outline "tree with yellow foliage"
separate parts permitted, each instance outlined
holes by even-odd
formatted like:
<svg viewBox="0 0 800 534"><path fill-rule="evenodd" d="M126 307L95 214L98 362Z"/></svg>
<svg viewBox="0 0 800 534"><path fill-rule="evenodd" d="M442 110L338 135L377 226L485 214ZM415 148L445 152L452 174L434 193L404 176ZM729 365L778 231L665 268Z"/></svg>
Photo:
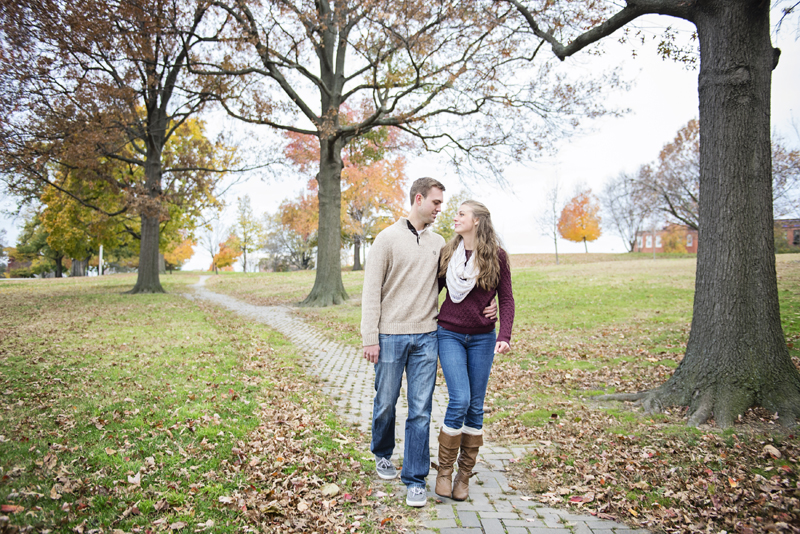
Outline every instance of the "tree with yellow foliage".
<svg viewBox="0 0 800 534"><path fill-rule="evenodd" d="M601 234L600 224L601 220L599 215L600 205L590 189L585 189L571 199L563 209L558 224L558 231L562 238L575 242L584 242L586 252L588 253L587 242L596 240Z"/></svg>

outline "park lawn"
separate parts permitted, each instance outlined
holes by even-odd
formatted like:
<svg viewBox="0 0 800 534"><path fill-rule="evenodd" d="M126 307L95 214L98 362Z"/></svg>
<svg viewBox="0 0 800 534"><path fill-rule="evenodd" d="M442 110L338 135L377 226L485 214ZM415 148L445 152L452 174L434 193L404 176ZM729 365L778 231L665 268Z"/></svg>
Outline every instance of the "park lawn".
<svg viewBox="0 0 800 534"><path fill-rule="evenodd" d="M362 436L342 424L314 378L304 375L298 351L280 335L262 325L248 324L235 315L182 296L199 277L194 273L161 276L168 295L123 295L135 282L134 275L0 283L0 503L0 531L39 532L144 532L169 531L229 533L250 531L299 532L357 528L359 532L392 530L405 522L396 496L376 497L384 487L371 486L372 463ZM329 484L338 486L338 494L322 494Z"/></svg>
<svg viewBox="0 0 800 534"><path fill-rule="evenodd" d="M511 475L518 487L550 505L596 514L655 530L753 532L800 528L797 464L800 440L763 410L750 410L734 428L721 431L710 424L688 429L684 410L672 408L659 415L646 415L630 404L596 401L597 394L641 391L663 383L682 359L691 323L695 260L692 256L653 259L650 255L589 255L584 258L561 257L561 265L555 266L552 255L511 256L516 306L512 353L496 357L487 395L486 437L496 442L528 444L536 451L515 466ZM778 255L777 266L782 323L792 358L800 364L800 255ZM297 312L347 342L360 346L360 273L343 273L352 300L342 306L319 309L296 308ZM224 277L213 286L224 293L235 279L238 295L259 291L259 298L267 298L275 274ZM313 286L313 273L294 274L307 285L294 300L299 301Z"/></svg>

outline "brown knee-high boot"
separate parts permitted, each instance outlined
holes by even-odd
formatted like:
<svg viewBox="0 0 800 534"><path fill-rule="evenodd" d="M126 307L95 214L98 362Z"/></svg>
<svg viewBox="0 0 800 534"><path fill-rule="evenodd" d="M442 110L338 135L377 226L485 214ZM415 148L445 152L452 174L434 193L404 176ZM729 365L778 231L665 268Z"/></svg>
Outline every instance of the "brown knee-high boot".
<svg viewBox="0 0 800 534"><path fill-rule="evenodd" d="M438 470L435 487L435 493L441 496L450 498L452 493L452 480L453 466L457 458L462 438L461 434L455 435L450 435L441 430L438 439L439 447L437 472Z"/></svg>
<svg viewBox="0 0 800 534"><path fill-rule="evenodd" d="M473 474L473 469L476 463L479 449L483 444L483 434L475 435L462 433L460 450L461 448L461 452L458 458L458 471L453 482L452 499L459 501L463 501L467 499L469 495L468 491L469 479Z"/></svg>

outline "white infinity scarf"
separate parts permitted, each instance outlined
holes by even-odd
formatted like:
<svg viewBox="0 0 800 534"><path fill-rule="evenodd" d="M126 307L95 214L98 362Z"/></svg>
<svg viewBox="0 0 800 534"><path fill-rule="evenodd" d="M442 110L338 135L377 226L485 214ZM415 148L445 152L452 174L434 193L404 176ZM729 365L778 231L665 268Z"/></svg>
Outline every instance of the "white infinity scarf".
<svg viewBox="0 0 800 534"><path fill-rule="evenodd" d="M475 285L479 272L475 265L475 254L474 250L468 262L466 259L466 250L462 239L457 248L450 259L447 270L446 279L448 292L451 300L455 303L459 303L465 298Z"/></svg>

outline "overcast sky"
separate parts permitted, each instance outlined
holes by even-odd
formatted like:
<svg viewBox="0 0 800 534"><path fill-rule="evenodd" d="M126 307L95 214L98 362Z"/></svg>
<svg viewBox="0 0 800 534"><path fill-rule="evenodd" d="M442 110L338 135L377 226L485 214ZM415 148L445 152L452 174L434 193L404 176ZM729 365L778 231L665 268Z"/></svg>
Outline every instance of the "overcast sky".
<svg viewBox="0 0 800 534"><path fill-rule="evenodd" d="M553 241L541 235L534 222L535 215L543 209L543 194L549 180L558 179L567 198L578 184L585 184L598 193L607 180L623 171L633 172L641 165L654 161L663 145L671 141L679 129L698 114L697 71L657 57L652 46L641 48L634 59L629 45L620 45L611 37L605 45L608 53L601 59L581 53L565 61L590 76L602 72L611 64L621 64L625 76L634 83L630 91L614 93L609 103L632 111L622 117L600 119L591 125L591 131L562 141L557 155L507 169L504 175L509 185L506 189L481 183L467 183L474 198L486 204L490 210L496 227L510 253L553 252ZM772 77L772 126L792 148L800 148L800 139L792 123L800 124L800 44L796 41L797 31L785 29L773 39L773 45L782 49L780 62ZM299 177L265 182L254 178L236 185L229 193L228 217L232 219L236 195L250 193L256 213L274 212L283 199L294 196L303 188L305 180ZM466 185L434 156L425 154L411 158L408 170L408 177L433 176L441 180L447 188L445 196L459 192ZM607 226L603 226L603 235L589 246L589 252L625 252L623 241ZM195 256L184 269L206 269L211 258L196 247ZM559 253L583 252L583 244L559 240ZM0 218L0 228L7 229L12 245L18 231L16 221ZM662 17L654 19L654 25L675 22ZM9 199L1 199L0 208L8 209L11 205Z"/></svg>

